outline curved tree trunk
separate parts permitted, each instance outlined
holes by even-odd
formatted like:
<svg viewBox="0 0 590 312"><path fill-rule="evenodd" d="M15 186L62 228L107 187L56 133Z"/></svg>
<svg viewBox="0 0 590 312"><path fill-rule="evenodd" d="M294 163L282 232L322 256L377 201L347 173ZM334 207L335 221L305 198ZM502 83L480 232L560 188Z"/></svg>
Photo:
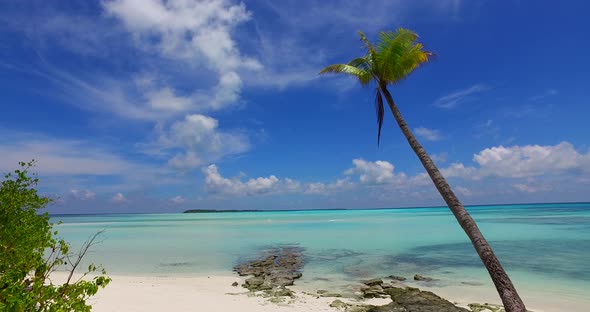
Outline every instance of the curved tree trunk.
<svg viewBox="0 0 590 312"><path fill-rule="evenodd" d="M526 312L525 306L505 271L473 219L468 213L425 150L417 140L406 123L394 102L392 97L385 86L380 87L386 99L397 123L414 151L420 160L441 195L465 232L471 241L474 247L490 275L507 312Z"/></svg>

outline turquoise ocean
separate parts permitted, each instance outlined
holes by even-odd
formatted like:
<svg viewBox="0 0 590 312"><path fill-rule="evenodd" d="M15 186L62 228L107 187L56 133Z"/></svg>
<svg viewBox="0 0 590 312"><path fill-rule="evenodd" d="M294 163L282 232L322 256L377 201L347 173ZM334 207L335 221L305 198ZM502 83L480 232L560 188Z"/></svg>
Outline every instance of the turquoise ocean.
<svg viewBox="0 0 590 312"><path fill-rule="evenodd" d="M96 231L105 230L88 256L93 262L102 264L111 275L133 275L150 276L230 274L233 266L238 262L250 259L260 252L284 244L300 246L304 250L305 258L304 276L297 284L312 287L340 287L366 278L381 277L393 274L411 278L415 273L439 279L430 285L441 288L452 287L479 288L493 292L493 285L469 241L447 207L429 208L277 211L267 212L240 212L234 213L67 215L52 216L52 222L62 221L57 227L59 235L78 247ZM493 205L467 207L519 290L544 298L557 298L564 302L576 302L590 308L590 203Z"/></svg>

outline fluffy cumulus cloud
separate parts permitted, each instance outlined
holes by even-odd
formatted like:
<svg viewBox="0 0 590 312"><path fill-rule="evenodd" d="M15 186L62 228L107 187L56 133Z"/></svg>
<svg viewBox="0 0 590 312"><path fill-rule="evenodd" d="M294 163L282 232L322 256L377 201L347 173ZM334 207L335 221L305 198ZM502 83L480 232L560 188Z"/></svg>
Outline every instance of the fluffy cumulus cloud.
<svg viewBox="0 0 590 312"><path fill-rule="evenodd" d="M361 159L354 159L353 162L354 167L347 170L344 174L351 175L358 175L360 183L371 185L387 184L393 182L394 178L394 165L389 162L380 160L373 162L368 161Z"/></svg>
<svg viewBox="0 0 590 312"><path fill-rule="evenodd" d="M482 192L473 192L474 187L481 187L485 189L493 178L494 184L505 183L510 187L502 191L512 190L524 193L533 193L556 190L564 180L575 180L581 183L588 183L590 172L590 152L583 153L578 151L569 142L562 142L555 145L531 145L504 147L500 146L487 148L473 155L473 165L455 162L445 167L440 167L441 172L447 179L457 182L470 183L466 186L458 186L454 188L457 194L467 197L476 196ZM370 186L386 186L391 189L419 191L423 187L432 187L432 183L428 174L423 172L411 176L404 173L394 173L395 166L390 162L381 160L375 161L368 161L356 158L353 162L354 167L345 171L346 175L357 176L361 185Z"/></svg>
<svg viewBox="0 0 590 312"><path fill-rule="evenodd" d="M272 194L299 193L306 194L327 195L353 188L354 184L347 179L339 179L334 182L327 183L317 182L304 183L288 178L280 179L274 175L266 177L257 177L244 180L240 177L228 178L222 176L219 171L217 166L213 164L204 169L206 190L210 193L239 196L250 196Z"/></svg>
<svg viewBox="0 0 590 312"><path fill-rule="evenodd" d="M478 171L480 175L513 178L531 177L552 174L570 173L575 174L586 173L590 172L590 153L583 154L574 149L573 144L566 142L562 142L556 145L531 145L506 147L502 146L487 148L474 155L473 159L480 167Z"/></svg>
<svg viewBox="0 0 590 312"><path fill-rule="evenodd" d="M133 37L139 49L156 54L164 58L182 62L196 70L199 66L216 74L217 82L210 91L180 96L168 86L159 88L151 84L145 95L151 106L160 109L183 110L197 106L206 106L210 109L220 109L233 104L238 100L243 81L238 73L243 70L259 70L263 66L255 59L242 56L236 43L232 37L232 31L239 25L249 20L251 16L243 3L232 4L224 0L197 1L177 0L164 1L158 0L114 0L104 2L103 6L107 14L121 21Z"/></svg>
<svg viewBox="0 0 590 312"><path fill-rule="evenodd" d="M112 202L117 203L123 203L127 202L127 198L121 193L116 193L111 199Z"/></svg>
<svg viewBox="0 0 590 312"><path fill-rule="evenodd" d="M247 136L238 132L228 132L220 130L218 120L210 117L198 114L186 115L184 120L174 122L169 128L159 130L159 138L155 144L157 148L161 149L168 153L172 151L173 155L168 162L170 166L180 169L187 169L199 167L205 162L209 162L219 160L225 156L238 154L247 151L250 145Z"/></svg>
<svg viewBox="0 0 590 312"><path fill-rule="evenodd" d="M278 187L281 182L276 176L272 175L268 177L263 177L253 178L246 181L241 181L239 177L231 179L223 177L219 172L217 166L213 164L208 166L205 170L205 178L206 188L208 192L221 194L244 195L254 195L265 194L278 191Z"/></svg>
<svg viewBox="0 0 590 312"><path fill-rule="evenodd" d="M176 59L181 59L192 62L200 56L208 60L210 66L217 70L224 71L231 70L241 67L259 68L259 63L253 59L241 57L235 42L231 37L231 32L237 25L250 19L251 15L243 3L231 4L227 1L223 0L193 1L181 0L113 0L103 2L106 13L119 18L134 35L140 46L154 48L164 56Z"/></svg>

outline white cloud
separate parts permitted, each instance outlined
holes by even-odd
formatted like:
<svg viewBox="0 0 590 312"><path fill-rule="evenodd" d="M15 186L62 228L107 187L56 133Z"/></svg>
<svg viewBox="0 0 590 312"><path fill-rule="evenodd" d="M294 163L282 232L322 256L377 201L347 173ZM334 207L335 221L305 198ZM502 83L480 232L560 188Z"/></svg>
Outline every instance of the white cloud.
<svg viewBox="0 0 590 312"><path fill-rule="evenodd" d="M7 22L11 31L23 32L37 42L36 46L42 47L58 45L66 51L101 61L100 69L89 72L79 69L53 66L51 60L44 57L44 48L37 51L38 58L24 64L9 64L10 69L43 77L57 86L61 90L50 93L61 101L85 110L107 112L126 119L151 120L168 120L182 113L204 112L223 109L241 104L240 99L243 84L242 75L251 75L262 68L260 62L252 58L243 56L233 37L237 27L250 20L251 16L244 4L223 0L194 1L188 0L106 0L101 2L103 14L94 17L50 10L41 10L36 14L21 14ZM30 25L22 26L21 19L28 19ZM125 70L120 67L125 62Z"/></svg>
<svg viewBox="0 0 590 312"><path fill-rule="evenodd" d="M88 190L83 190L85 191L75 189L71 189L70 191L70 195L76 199L85 200L90 200L95 199L96 195L97 194L93 192Z"/></svg>
<svg viewBox="0 0 590 312"><path fill-rule="evenodd" d="M543 192L551 191L553 187L546 185L540 185L538 186L530 185L522 183L517 183L519 184L513 184L513 187L518 190L522 192L530 193Z"/></svg>
<svg viewBox="0 0 590 312"><path fill-rule="evenodd" d="M157 148L162 149L168 153L172 152L174 155L168 162L172 167L180 169L187 169L199 167L204 163L218 160L226 156L238 154L247 151L250 145L247 136L238 132L229 132L219 130L219 122L214 118L198 114L186 115L184 120L175 122L167 129L158 129L159 137L155 144Z"/></svg>
<svg viewBox="0 0 590 312"><path fill-rule="evenodd" d="M394 178L394 165L386 161L378 160L374 162L366 161L362 159L354 159L353 162L354 167L349 169L344 172L348 175L353 175L355 174L359 176L359 181L363 184L372 185L387 184L393 182Z"/></svg>
<svg viewBox="0 0 590 312"><path fill-rule="evenodd" d="M334 182L330 183L315 182L306 184L303 192L307 194L313 194L326 195L347 190L354 188L355 184L345 177L344 179L338 179Z"/></svg>
<svg viewBox="0 0 590 312"><path fill-rule="evenodd" d="M453 189L458 195L465 196L472 196L473 194L473 192L469 189L465 187L459 186L455 187Z"/></svg>
<svg viewBox="0 0 590 312"><path fill-rule="evenodd" d="M556 177L565 174L570 178L579 180L590 173L590 152L582 154L574 150L572 145L566 142L553 146L542 146L534 145L506 147L494 147L482 150L474 156L475 166L469 166L459 162L455 162L439 169L446 178L470 183L466 185L460 185L453 188L458 195L472 199L486 197L498 192L510 192L502 188L490 187L490 183L498 186L504 183L514 190L527 193L555 190ZM424 172L412 175L394 171L396 167L390 162L382 160L372 161L361 159L353 159L353 167L344 171L345 177L331 182L313 182L303 183L290 179L281 179L274 175L243 180L243 177L227 178L222 176L214 164L205 169L207 191L213 193L228 194L240 196L268 194L279 194L292 193L329 195L349 190L362 193L363 191L376 192L373 196L381 197L381 189L385 188L395 196L405 197L420 196L434 200L439 200L428 174ZM536 182L533 177L544 175L542 182ZM480 188L489 192L473 190ZM358 178L359 184L353 183Z"/></svg>
<svg viewBox="0 0 590 312"><path fill-rule="evenodd" d="M440 153L430 155L431 158L434 162L439 163L443 163L447 161L448 157L448 153L444 152Z"/></svg>
<svg viewBox="0 0 590 312"><path fill-rule="evenodd" d="M419 127L414 130L417 136L422 138L428 141L437 141L441 139L442 137L439 130L436 130L423 127Z"/></svg>
<svg viewBox="0 0 590 312"><path fill-rule="evenodd" d="M477 169L473 167L466 167L464 164L460 163L452 163L452 164L445 168L440 169L440 172L446 177L461 177L469 179L476 179L478 178L477 173Z"/></svg>
<svg viewBox="0 0 590 312"><path fill-rule="evenodd" d="M346 178L337 180L329 183L317 182L304 183L288 178L280 179L274 175L266 177L260 177L243 180L239 177L229 178L224 177L220 174L216 165L212 164L204 169L206 190L210 193L240 196L249 196L271 194L298 193L327 195L350 189L355 185Z"/></svg>
<svg viewBox="0 0 590 312"><path fill-rule="evenodd" d="M243 3L233 4L223 0L200 1L180 0L161 1L157 0L114 0L104 2L103 6L107 14L121 20L127 29L132 35L140 49L158 54L162 57L188 64L191 70L197 71L196 67L204 66L208 70L215 72L217 76L217 83L204 98L202 92L193 94L188 97L180 98L175 96L173 91L168 87L158 90L148 92L147 96L150 103L160 104L159 98L170 99L174 105L163 103L163 108L184 109L197 106L204 106L216 110L236 104L241 92L242 80L238 72L242 70L257 71L263 66L255 59L242 56L236 43L232 37L232 31L239 25L249 20L251 16Z"/></svg>
<svg viewBox="0 0 590 312"><path fill-rule="evenodd" d="M122 203L127 202L127 200L125 196L121 193L116 193L111 199L112 202L118 203Z"/></svg>
<svg viewBox="0 0 590 312"><path fill-rule="evenodd" d="M575 150L572 144L565 141L553 146L549 145L544 146L538 145L512 146L510 147L499 146L485 149L474 155L473 160L480 166L479 171L480 175L516 178L538 176L548 174L556 174L575 171L580 172L590 172L590 153L582 154Z"/></svg>
<svg viewBox="0 0 590 312"><path fill-rule="evenodd" d="M451 109L455 107L462 102L463 102L470 98L474 95L481 92L485 91L489 89L487 86L480 84L476 84L466 89L460 90L455 91L451 93L441 97L437 99L434 103L435 106L446 109Z"/></svg>
<svg viewBox="0 0 590 312"><path fill-rule="evenodd" d="M241 67L254 68L260 67L257 61L241 56L235 42L231 37L231 30L251 18L243 3L237 4L231 4L223 0L196 1L184 0L114 0L103 2L104 10L109 14L121 20L130 32L132 32L141 47L154 49L164 56L176 59L181 59L191 63L197 61L199 57L207 59L210 67L223 72Z"/></svg>
<svg viewBox="0 0 590 312"><path fill-rule="evenodd" d="M196 78L190 74L183 76L176 72L172 74L182 79L189 79L198 82L193 86L180 92L172 86L181 83L168 78L165 74L167 63L162 61L160 65L153 67L152 72L148 74L129 73L115 77L103 74L76 74L56 67L44 60L39 68L33 69L27 64L18 70L42 77L59 87L60 91L56 96L59 100L85 110L107 112L126 119L145 120L167 120L187 112L201 112L216 111L240 104L239 100L242 84L240 77L234 72L221 73L217 84L211 84L203 78Z"/></svg>
<svg viewBox="0 0 590 312"><path fill-rule="evenodd" d="M185 202L185 199L181 196L177 195L179 196L175 196L169 200L175 204L181 204Z"/></svg>
<svg viewBox="0 0 590 312"><path fill-rule="evenodd" d="M216 165L212 164L205 169L205 180L207 191L214 193L238 195L257 195L275 192L278 190L279 180L276 176L272 175L268 177L262 177L250 179L244 182L238 178L230 179L221 176Z"/></svg>
<svg viewBox="0 0 590 312"><path fill-rule="evenodd" d="M175 91L168 87L157 90L151 90L146 93L147 100L149 104L154 110L175 111L185 111L192 107L192 100L186 97L178 96Z"/></svg>

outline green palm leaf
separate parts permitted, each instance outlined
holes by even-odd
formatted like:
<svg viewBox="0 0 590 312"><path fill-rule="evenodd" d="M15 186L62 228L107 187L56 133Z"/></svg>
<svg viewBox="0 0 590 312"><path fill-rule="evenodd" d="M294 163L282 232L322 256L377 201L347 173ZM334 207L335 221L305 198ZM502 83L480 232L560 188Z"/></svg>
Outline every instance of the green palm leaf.
<svg viewBox="0 0 590 312"><path fill-rule="evenodd" d="M339 73L351 75L357 78L362 85L368 84L373 78L369 72L361 68L352 65L346 64L334 64L329 66L328 66L321 71L320 70L320 74L333 73Z"/></svg>
<svg viewBox="0 0 590 312"><path fill-rule="evenodd" d="M360 30L359 35L364 47L368 51L366 55L356 58L345 64L337 64L331 65L323 69L320 74L332 73L345 74L356 77L363 86L367 85L374 81L377 85L375 100L375 107L377 115L378 131L378 145L380 142L380 138L384 111L382 90L389 84L393 85L404 79L414 70L424 63L428 61L432 53L425 51L422 44L418 42L418 35L410 30L400 28L393 32L381 32L377 43L374 46Z"/></svg>

